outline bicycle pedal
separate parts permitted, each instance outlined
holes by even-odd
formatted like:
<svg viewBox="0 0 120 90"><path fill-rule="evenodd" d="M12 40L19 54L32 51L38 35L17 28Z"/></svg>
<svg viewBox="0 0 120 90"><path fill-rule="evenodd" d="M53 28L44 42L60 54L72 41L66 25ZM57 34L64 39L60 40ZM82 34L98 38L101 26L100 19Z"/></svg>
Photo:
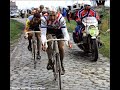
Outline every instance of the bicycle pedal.
<svg viewBox="0 0 120 90"><path fill-rule="evenodd" d="M36 59L40 60L41 58L41 56L37 56Z"/></svg>
<svg viewBox="0 0 120 90"><path fill-rule="evenodd" d="M53 66L49 66L51 65L47 66L47 70L53 70Z"/></svg>

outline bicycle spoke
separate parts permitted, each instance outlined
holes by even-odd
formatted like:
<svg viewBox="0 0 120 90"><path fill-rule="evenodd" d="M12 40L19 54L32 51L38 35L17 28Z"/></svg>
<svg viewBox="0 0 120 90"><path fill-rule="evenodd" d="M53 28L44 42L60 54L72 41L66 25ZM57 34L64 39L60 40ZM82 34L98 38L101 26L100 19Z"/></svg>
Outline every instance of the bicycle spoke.
<svg viewBox="0 0 120 90"><path fill-rule="evenodd" d="M58 83L59 90L61 90L61 63L60 58L58 52L56 55L56 60L57 64L56 62L57 66L56 64L57 68L57 71Z"/></svg>

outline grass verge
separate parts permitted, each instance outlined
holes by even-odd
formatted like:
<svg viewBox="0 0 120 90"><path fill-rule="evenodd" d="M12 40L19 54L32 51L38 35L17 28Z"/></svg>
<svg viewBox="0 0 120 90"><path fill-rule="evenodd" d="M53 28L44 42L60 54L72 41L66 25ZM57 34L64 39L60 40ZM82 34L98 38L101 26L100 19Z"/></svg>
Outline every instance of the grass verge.
<svg viewBox="0 0 120 90"><path fill-rule="evenodd" d="M110 58L110 33L106 33L105 35L103 34L101 34L101 40L104 44L99 50L99 51L102 55L107 57Z"/></svg>
<svg viewBox="0 0 120 90"><path fill-rule="evenodd" d="M25 25L15 20L11 19L10 20L10 45L14 43L18 40L18 37L19 39L22 32L22 30L24 26Z"/></svg>

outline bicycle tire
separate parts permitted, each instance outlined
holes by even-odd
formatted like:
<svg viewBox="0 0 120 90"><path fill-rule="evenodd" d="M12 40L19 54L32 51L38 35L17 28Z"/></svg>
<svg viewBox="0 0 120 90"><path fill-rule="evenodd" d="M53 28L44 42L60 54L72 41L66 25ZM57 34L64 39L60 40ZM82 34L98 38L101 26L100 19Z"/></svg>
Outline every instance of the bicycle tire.
<svg viewBox="0 0 120 90"><path fill-rule="evenodd" d="M56 59L56 56L54 54L53 59L54 57L53 63L54 67L53 70L54 78L55 82L57 78L57 72L58 74L57 69L57 63L55 59Z"/></svg>
<svg viewBox="0 0 120 90"><path fill-rule="evenodd" d="M40 47L39 51L40 55L39 53L40 56L40 60L41 58L41 49L42 43L41 45L41 40L39 40L39 47L40 45L39 49Z"/></svg>
<svg viewBox="0 0 120 90"><path fill-rule="evenodd" d="M61 90L61 64L60 57L59 53L56 53L56 59L57 65L58 77L58 84L59 90Z"/></svg>
<svg viewBox="0 0 120 90"><path fill-rule="evenodd" d="M32 41L32 50L34 62L34 69L36 69L36 49L35 51L36 47L34 43L34 41Z"/></svg>

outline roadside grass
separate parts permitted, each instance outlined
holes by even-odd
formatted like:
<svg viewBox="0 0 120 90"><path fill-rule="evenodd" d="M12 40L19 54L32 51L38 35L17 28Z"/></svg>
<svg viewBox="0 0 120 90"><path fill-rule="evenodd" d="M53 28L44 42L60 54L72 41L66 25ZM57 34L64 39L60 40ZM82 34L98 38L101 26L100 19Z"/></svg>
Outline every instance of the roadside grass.
<svg viewBox="0 0 120 90"><path fill-rule="evenodd" d="M102 20L100 21L102 21L100 26L100 30L103 32L102 34L101 32L101 40L104 44L103 47L100 48L99 51L102 55L107 57L110 58L110 32L108 32L106 33L105 32L109 29L110 29L110 12L109 12L105 10L101 11L101 12L103 16ZM105 33L106 34L103 34L104 32Z"/></svg>
<svg viewBox="0 0 120 90"><path fill-rule="evenodd" d="M104 56L110 58L110 33L109 32L105 34L100 33L102 34L100 34L101 40L104 44L104 46L102 46L99 50L100 53ZM102 19L102 22L100 26L101 31L104 33L106 32L106 30L110 28L110 23L109 25L110 21L109 23L109 17L110 17L109 13L105 15L104 15ZM68 23L67 19L66 18L67 27L69 32L72 33L73 31L74 29L75 31L76 23L76 22L72 20L70 22L72 23ZM71 36L71 38L72 38L72 37Z"/></svg>
<svg viewBox="0 0 120 90"><path fill-rule="evenodd" d="M18 38L20 38L21 33L22 35L22 29L23 31L24 24L21 23L15 20L11 19L10 20L10 45L16 42L17 40L18 42Z"/></svg>
<svg viewBox="0 0 120 90"><path fill-rule="evenodd" d="M110 33L106 33L105 35L103 34L101 34L101 41L102 41L104 45L99 49L99 51L102 55L107 57L110 58Z"/></svg>
<svg viewBox="0 0 120 90"><path fill-rule="evenodd" d="M70 20L70 23L68 22L66 18L65 17L67 26L68 31L72 33L75 29L76 25L76 22L74 20Z"/></svg>

